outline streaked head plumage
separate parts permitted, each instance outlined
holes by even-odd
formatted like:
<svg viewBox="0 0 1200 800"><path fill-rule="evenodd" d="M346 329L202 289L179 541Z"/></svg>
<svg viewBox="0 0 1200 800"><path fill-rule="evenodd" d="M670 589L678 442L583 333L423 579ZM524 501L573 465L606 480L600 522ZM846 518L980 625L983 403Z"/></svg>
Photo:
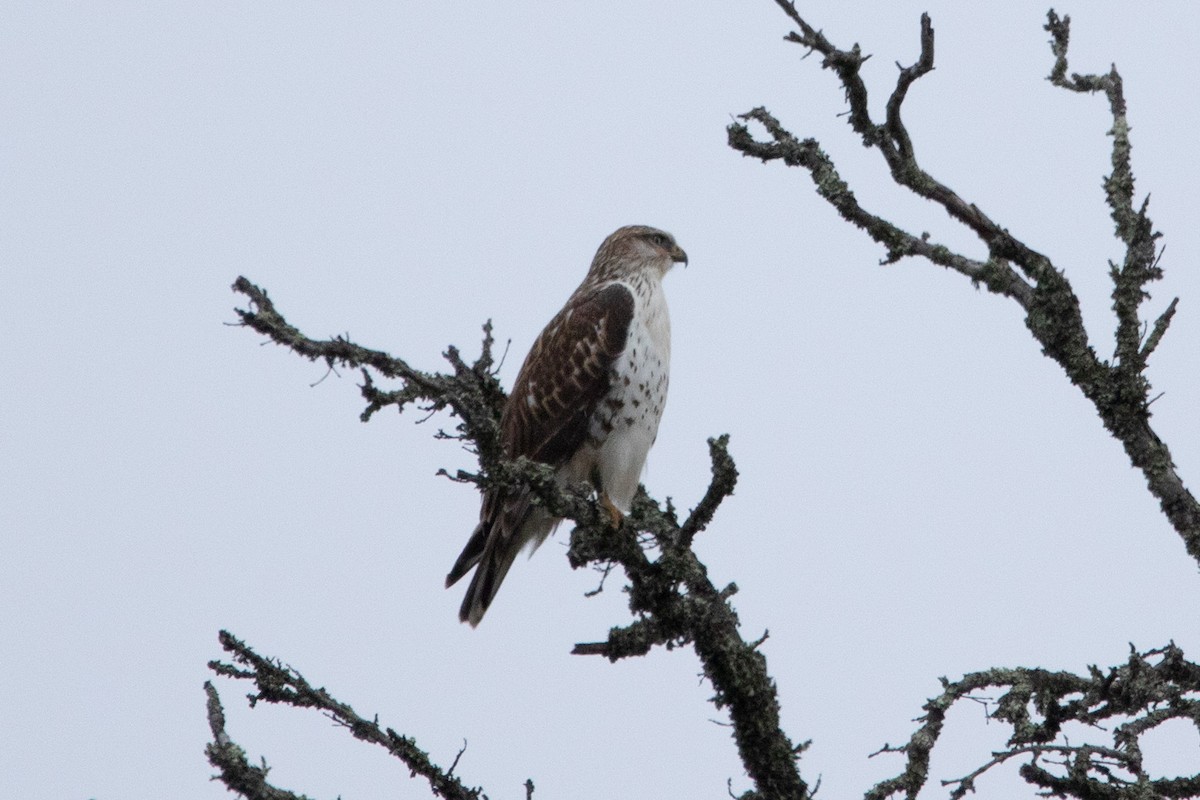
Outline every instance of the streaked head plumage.
<svg viewBox="0 0 1200 800"><path fill-rule="evenodd" d="M687 256L671 234L653 227L641 225L632 225L619 228L607 237L600 246L593 260L588 276L589 280L608 280L620 277L632 272L648 270L661 278L676 263L687 263Z"/></svg>

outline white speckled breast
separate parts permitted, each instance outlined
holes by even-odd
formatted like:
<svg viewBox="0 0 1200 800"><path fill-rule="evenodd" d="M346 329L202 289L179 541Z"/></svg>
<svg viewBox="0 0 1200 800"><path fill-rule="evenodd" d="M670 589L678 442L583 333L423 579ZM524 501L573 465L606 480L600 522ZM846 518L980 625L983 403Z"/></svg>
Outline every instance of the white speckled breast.
<svg viewBox="0 0 1200 800"><path fill-rule="evenodd" d="M602 485L618 508L627 513L638 486L647 455L656 438L668 391L670 359L670 327L669 312L660 280L640 275L631 282L621 281L634 293L635 309L623 352L612 367L612 387L594 416L589 434L599 445L597 463Z"/></svg>

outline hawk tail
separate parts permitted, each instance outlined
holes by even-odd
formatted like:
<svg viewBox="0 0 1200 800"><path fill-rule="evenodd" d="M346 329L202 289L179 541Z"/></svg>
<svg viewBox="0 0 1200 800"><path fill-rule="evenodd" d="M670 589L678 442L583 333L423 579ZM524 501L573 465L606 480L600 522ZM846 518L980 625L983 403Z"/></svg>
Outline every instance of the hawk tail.
<svg viewBox="0 0 1200 800"><path fill-rule="evenodd" d="M516 503L506 503L501 496L489 495L485 498L479 523L447 576L445 586L449 588L471 570L475 569L459 612L460 621L469 623L473 628L478 625L494 598L504 578L526 540L519 535L530 510L527 496Z"/></svg>
<svg viewBox="0 0 1200 800"><path fill-rule="evenodd" d="M493 550L477 561L477 568L469 584L459 611L460 621L467 622L473 627L477 626L488 609L520 549L519 546Z"/></svg>
<svg viewBox="0 0 1200 800"><path fill-rule="evenodd" d="M478 564L484 551L487 540L487 531L482 520L476 528L445 579L445 587L449 588L459 580L469 571Z"/></svg>
<svg viewBox="0 0 1200 800"><path fill-rule="evenodd" d="M527 492L515 500L506 502L498 498L486 498L481 520L446 578L446 586L450 587L474 567L475 572L468 586L459 614L460 620L477 626L488 609L519 552L527 545L538 547L558 523L542 510L531 507L530 496Z"/></svg>

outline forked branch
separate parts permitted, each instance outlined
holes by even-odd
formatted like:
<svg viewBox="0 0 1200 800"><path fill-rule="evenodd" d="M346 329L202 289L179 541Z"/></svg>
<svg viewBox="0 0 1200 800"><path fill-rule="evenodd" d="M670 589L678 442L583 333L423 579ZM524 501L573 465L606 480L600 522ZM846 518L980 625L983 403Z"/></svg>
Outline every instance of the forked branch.
<svg viewBox="0 0 1200 800"><path fill-rule="evenodd" d="M976 779L995 767L1015 759L1026 759L1019 770L1026 781L1058 797L1127 799L1142 798L1190 798L1200 796L1200 776L1154 777L1144 762L1142 744L1144 735L1172 719L1200 727L1200 665L1187 661L1175 644L1142 653L1132 649L1126 664L1103 671L1093 666L1086 675L1027 668L997 668L969 674L955 682L943 681L944 692L926 703L920 726L907 743L897 747L886 745L879 752L905 755L905 769L896 777L880 782L866 794L866 800L883 800L900 794L913 799L927 781L931 754L940 737L949 709L964 699L978 699L978 692L1001 693L998 700L989 706L988 718L1012 730L1006 747L963 778L941 781L951 787L950 800L959 800L975 790ZM1112 744L1069 744L1065 731L1073 722L1094 731L1108 730Z"/></svg>
<svg viewBox="0 0 1200 800"><path fill-rule="evenodd" d="M612 530L608 515L582 487L560 487L549 467L523 459L505 460L498 445L498 421L506 397L492 370L490 327L486 328L481 355L468 366L453 346L445 353L454 370L450 373L423 372L380 350L365 348L342 337L315 341L287 323L263 290L241 277L232 288L248 298L252 307L237 311L242 324L309 359L363 370L362 392L368 404L364 420L384 407L416 404L429 411L447 410L458 419L455 437L479 457L479 472L458 471L453 478L479 487L528 485L544 508L575 523L568 557L574 567L620 563L629 581L629 605L635 621L609 631L606 641L576 646L577 654L598 654L614 660L647 653L656 646L693 646L715 691L714 704L730 713L734 738L746 770L756 788L745 796L799 800L809 795L795 763L800 751L780 728L778 698L763 655L740 636L738 618L729 601L736 588L716 589L691 548L692 539L708 526L721 502L734 491L738 472L728 451L727 435L709 441L712 481L694 511L680 524L669 500L665 508L641 490L619 531ZM310 692L294 690L270 695L274 702L314 705ZM271 666L228 637L228 641L259 670ZM370 371L399 382L398 388L385 391L376 386ZM370 734L372 741L393 748L398 744L389 732ZM251 677L226 666L217 671L232 677ZM287 685L298 685L298 674Z"/></svg>
<svg viewBox="0 0 1200 800"><path fill-rule="evenodd" d="M915 255L954 270L1019 304L1032 335L1095 406L1109 432L1121 442L1193 558L1200 562L1200 507L1177 474L1168 449L1149 426L1150 385L1144 374L1149 356L1161 342L1176 311L1177 299L1166 306L1146 337L1140 311L1148 284L1163 275L1146 199L1135 207L1128 120L1121 79L1114 66L1106 75L1068 75L1069 20L1050 12L1047 25L1055 61L1049 78L1055 85L1076 92L1105 92L1113 119L1112 171L1103 184L1117 235L1126 248L1122 264L1110 264L1116 322L1114 358L1109 362L1096 355L1083 324L1079 301L1069 281L1052 263L921 167L900 111L912 85L934 67L934 35L928 15L921 16L920 56L910 67L901 67L881 125L872 118L861 68L866 59L858 45L843 51L804 19L790 0L775 0L797 28L784 38L823 55L822 66L835 71L846 92L849 124L867 146L880 152L894 182L939 205L987 246L988 260L980 262L913 234L861 206L817 141L799 139L765 108L753 108L728 128L729 145L746 156L807 169L819 195L885 248L884 264ZM1152 778L1143 765L1138 737L1169 719L1188 719L1200 727L1200 669L1173 646L1133 656L1125 667L1085 677L1027 669L991 670L966 676L927 704L923 724L906 746L882 750L906 754L905 772L874 787L866 797L877 800L901 793L913 799L927 781L930 756L950 705L984 687L1008 689L991 717L1014 726L1009 748L952 785L954 800L974 790L975 779L994 766L1027 755L1021 774L1028 782L1056 796L1087 798L1193 797L1200 794L1200 777ZM1060 738L1062 725L1070 720L1092 725L1117 718L1112 746L1071 745ZM756 138L747 123L762 127L766 136Z"/></svg>
<svg viewBox="0 0 1200 800"><path fill-rule="evenodd" d="M775 0L798 29L784 37L824 55L823 66L836 72L846 92L850 124L866 145L880 151L894 182L943 207L951 217L968 227L988 249L987 261L977 261L914 234L862 207L816 140L797 138L763 107L752 109L727 129L731 148L765 162L775 160L807 169L820 194L847 220L861 228L886 249L885 264L916 255L956 271L1021 305L1029 331L1097 410L1107 430L1121 442L1132 464L1143 472L1149 488L1192 557L1200 564L1200 506L1179 477L1167 446L1150 427L1151 386L1145 374L1148 359L1163 338L1176 311L1176 299L1157 317L1147 337L1140 313L1149 283L1162 277L1156 242L1159 237L1148 216L1148 200L1135 205L1129 131L1122 82L1115 68L1103 75L1068 75L1069 19L1049 12L1047 26L1055 59L1049 79L1057 86L1077 92L1105 92L1113 118L1112 172L1105 180L1105 194L1125 253L1122 263L1111 265L1116 346L1112 361L1100 358L1090 343L1073 286L1046 256L1027 246L982 210L922 169L901 116L902 104L914 82L934 68L934 35L928 16L922 16L919 59L910 67L902 68L887 105L886 121L878 125L871 116L861 66L866 59L858 46L843 51L804 20L789 0ZM767 138L757 138L745 123L760 124Z"/></svg>
<svg viewBox="0 0 1200 800"><path fill-rule="evenodd" d="M256 691L248 696L251 707L261 701L317 710L358 739L378 745L405 764L412 774L426 779L434 796L451 800L479 800L483 795L481 789L467 787L448 770L441 770L412 739L380 726L377 718L369 720L359 715L349 705L335 699L324 688L315 688L296 670L258 654L230 633L223 631L219 635L222 647L232 656L234 663L211 661L208 666L219 676L254 682ZM209 720L214 740L206 749L211 764L220 770L219 778L232 790L254 800L304 800L302 796L271 786L266 780L267 769L249 764L241 747L235 744L225 731L225 718L216 690L209 681L204 685L208 696Z"/></svg>

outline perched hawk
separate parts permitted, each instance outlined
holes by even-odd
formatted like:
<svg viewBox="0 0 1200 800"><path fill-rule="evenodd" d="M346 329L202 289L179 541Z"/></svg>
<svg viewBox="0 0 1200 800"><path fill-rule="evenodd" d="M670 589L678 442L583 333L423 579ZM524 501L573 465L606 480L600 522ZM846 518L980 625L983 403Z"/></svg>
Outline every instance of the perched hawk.
<svg viewBox="0 0 1200 800"><path fill-rule="evenodd" d="M501 438L508 458L524 456L556 468L558 481L565 485L590 481L616 522L629 511L649 449L655 440L667 393L670 351L670 322L661 280L674 264L688 259L670 234L644 225L619 228L601 244L585 279L539 336L521 368L501 418ZM475 626L480 622L519 551L527 544L538 547L561 520L532 504L530 491L489 490L483 498L480 521L446 579L447 588L476 567L460 610L460 619Z"/></svg>

